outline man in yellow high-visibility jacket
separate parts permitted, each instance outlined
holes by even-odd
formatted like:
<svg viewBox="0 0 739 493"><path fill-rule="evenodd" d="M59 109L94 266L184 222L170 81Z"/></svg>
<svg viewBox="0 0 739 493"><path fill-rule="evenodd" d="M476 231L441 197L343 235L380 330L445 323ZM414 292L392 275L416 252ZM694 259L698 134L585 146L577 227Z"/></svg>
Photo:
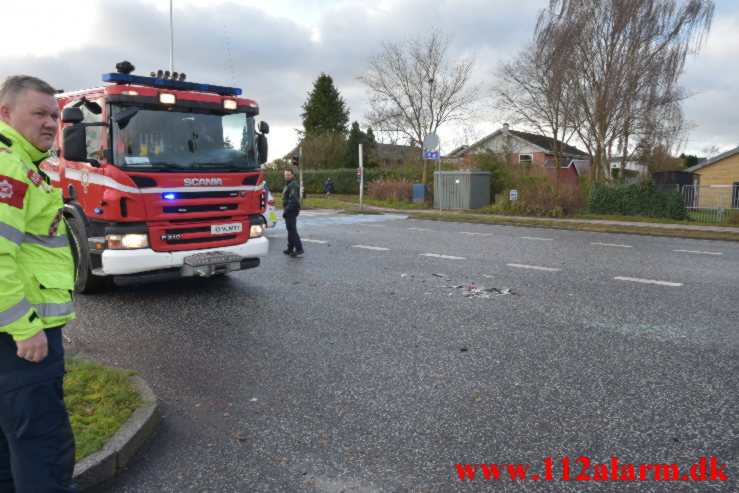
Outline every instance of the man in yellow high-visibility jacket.
<svg viewBox="0 0 739 493"><path fill-rule="evenodd" d="M72 481L74 462L74 439L63 399L62 387L64 367L61 327L75 316L71 293L74 285L74 265L63 218L61 191L48 184L37 165L47 158L57 132L59 111L52 87L40 79L28 76L10 76L0 83L0 429L0 491L18 493L36 491L67 493L79 491Z"/></svg>

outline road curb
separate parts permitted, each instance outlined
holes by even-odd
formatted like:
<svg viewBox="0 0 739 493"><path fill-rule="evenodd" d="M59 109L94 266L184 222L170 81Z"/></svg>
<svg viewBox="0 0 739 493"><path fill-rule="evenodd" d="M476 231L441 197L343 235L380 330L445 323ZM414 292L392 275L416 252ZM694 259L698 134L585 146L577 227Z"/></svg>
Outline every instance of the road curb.
<svg viewBox="0 0 739 493"><path fill-rule="evenodd" d="M74 470L74 480L82 491L87 491L115 477L129 464L138 450L154 433L160 420L159 406L156 397L144 380L137 376L133 376L128 379L140 395L142 403L109 441L99 451L89 455L76 464Z"/></svg>

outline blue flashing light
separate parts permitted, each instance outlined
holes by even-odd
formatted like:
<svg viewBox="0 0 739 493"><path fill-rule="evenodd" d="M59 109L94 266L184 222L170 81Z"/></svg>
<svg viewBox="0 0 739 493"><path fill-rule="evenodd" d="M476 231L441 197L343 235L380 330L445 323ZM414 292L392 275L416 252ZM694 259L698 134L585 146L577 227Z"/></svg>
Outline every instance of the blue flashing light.
<svg viewBox="0 0 739 493"><path fill-rule="evenodd" d="M98 208L94 209L94 211L96 214L101 214L103 213L103 209L102 208Z"/></svg>
<svg viewBox="0 0 739 493"><path fill-rule="evenodd" d="M165 89L182 90L194 90L232 96L238 96L242 94L242 90L239 88L214 85L160 78L131 75L116 73L102 74L102 80L106 82L135 84L148 86Z"/></svg>
<svg viewBox="0 0 739 493"><path fill-rule="evenodd" d="M162 195L165 200L175 200L176 198L176 194L172 193L166 193Z"/></svg>

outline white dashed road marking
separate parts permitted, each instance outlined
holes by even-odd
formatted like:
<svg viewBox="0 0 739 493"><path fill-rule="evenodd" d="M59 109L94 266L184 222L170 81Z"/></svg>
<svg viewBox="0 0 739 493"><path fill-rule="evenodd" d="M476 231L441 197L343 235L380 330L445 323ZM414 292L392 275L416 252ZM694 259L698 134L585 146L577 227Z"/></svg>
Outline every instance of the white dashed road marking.
<svg viewBox="0 0 739 493"><path fill-rule="evenodd" d="M521 264L507 264L508 266L516 268L532 269L537 270L549 271L554 272L559 271L562 269L537 266Z"/></svg>
<svg viewBox="0 0 739 493"><path fill-rule="evenodd" d="M408 227L410 228L405 228L409 230L426 231L435 231L431 229L420 228L414 227Z"/></svg>
<svg viewBox="0 0 739 493"><path fill-rule="evenodd" d="M632 245L616 244L603 243L593 242L589 243L592 245L605 246L615 247L626 248L632 248Z"/></svg>
<svg viewBox="0 0 739 493"><path fill-rule="evenodd" d="M466 258L464 257L460 257L454 256L444 255L429 253L418 254L424 256L438 258L446 259L459 260L466 260Z"/></svg>
<svg viewBox="0 0 739 493"><path fill-rule="evenodd" d="M325 240L321 240L311 239L301 238L302 242L315 243L321 244L325 244L329 243L329 242Z"/></svg>
<svg viewBox="0 0 739 493"><path fill-rule="evenodd" d="M460 234L472 235L487 236L493 236L493 234L487 233L468 232L460 232Z"/></svg>
<svg viewBox="0 0 739 493"><path fill-rule="evenodd" d="M682 250L672 250L675 252L693 253L697 254L716 255L723 255L723 253L719 252L708 252L702 251Z"/></svg>
<svg viewBox="0 0 739 493"><path fill-rule="evenodd" d="M613 278L616 280L635 282L653 284L668 286L677 287L683 286L683 284L679 283L664 281L653 280L625 277L618 276Z"/></svg>
<svg viewBox="0 0 739 493"><path fill-rule="evenodd" d="M352 248L356 248L372 250L383 251L389 251L390 249L388 248L372 246L360 245L353 245Z"/></svg>
<svg viewBox="0 0 739 493"><path fill-rule="evenodd" d="M550 238L544 238L532 237L528 237L524 236L526 237L520 237L523 239L535 240L544 241L551 241L554 239Z"/></svg>

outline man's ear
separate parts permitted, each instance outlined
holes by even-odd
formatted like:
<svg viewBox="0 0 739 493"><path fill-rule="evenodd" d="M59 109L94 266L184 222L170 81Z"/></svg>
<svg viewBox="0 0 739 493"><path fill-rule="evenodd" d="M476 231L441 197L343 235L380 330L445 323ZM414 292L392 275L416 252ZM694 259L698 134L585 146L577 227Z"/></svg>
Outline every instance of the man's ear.
<svg viewBox="0 0 739 493"><path fill-rule="evenodd" d="M9 105L5 104L5 105L0 106L0 120L5 121L3 122L9 123L10 119L10 109Z"/></svg>

